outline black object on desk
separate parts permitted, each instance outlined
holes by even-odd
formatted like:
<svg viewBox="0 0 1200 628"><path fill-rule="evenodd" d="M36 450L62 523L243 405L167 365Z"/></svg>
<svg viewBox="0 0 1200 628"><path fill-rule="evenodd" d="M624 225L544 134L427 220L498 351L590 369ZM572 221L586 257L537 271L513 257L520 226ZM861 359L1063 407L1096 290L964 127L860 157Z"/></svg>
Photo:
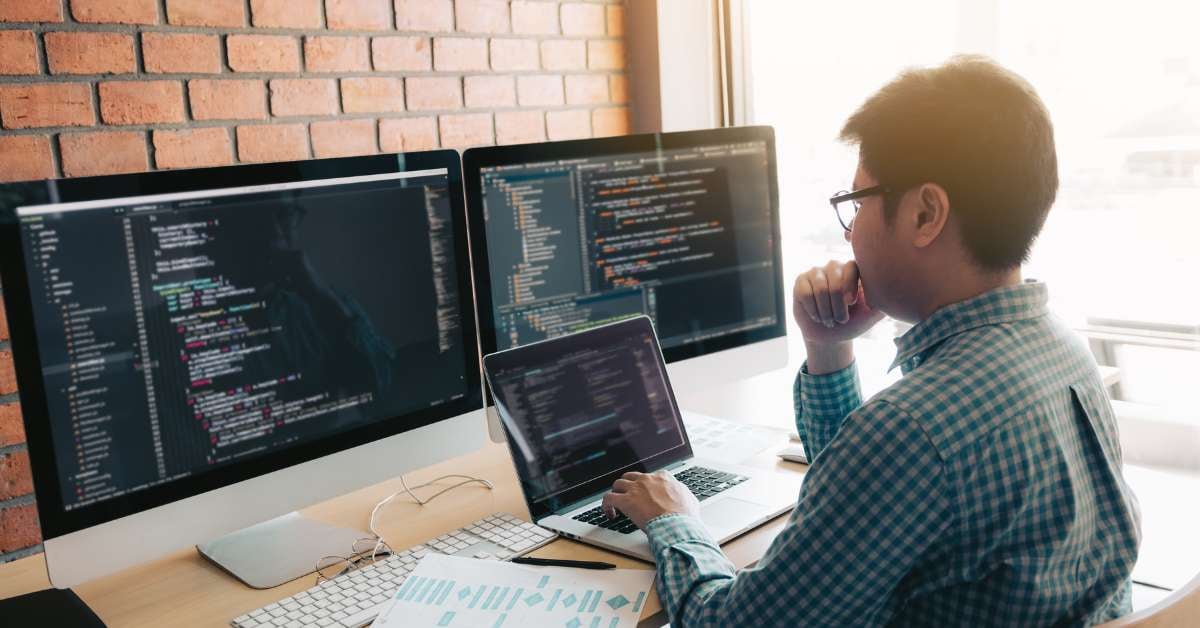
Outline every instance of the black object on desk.
<svg viewBox="0 0 1200 628"><path fill-rule="evenodd" d="M0 601L0 617L5 625L18 626L66 626L84 628L105 628L105 624L72 590L51 588L22 595Z"/></svg>
<svg viewBox="0 0 1200 628"><path fill-rule="evenodd" d="M587 561L582 561L563 559L544 559L529 557L519 557L511 559L511 563L541 566L556 566L589 569L598 569L603 570L616 568L615 564L605 562Z"/></svg>

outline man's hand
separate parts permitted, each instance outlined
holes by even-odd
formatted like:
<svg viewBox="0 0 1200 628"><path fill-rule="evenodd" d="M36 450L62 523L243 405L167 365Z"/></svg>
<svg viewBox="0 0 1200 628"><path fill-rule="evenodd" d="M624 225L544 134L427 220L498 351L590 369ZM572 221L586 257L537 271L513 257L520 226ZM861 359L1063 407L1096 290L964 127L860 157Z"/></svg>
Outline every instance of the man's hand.
<svg viewBox="0 0 1200 628"><path fill-rule="evenodd" d="M865 299L857 265L854 261L844 262L831 261L823 267L816 267L798 276L793 287L793 315L803 334L808 351L809 373L816 374L831 372L849 365L853 358L850 341L864 333L883 318L883 313L870 308Z"/></svg>
<svg viewBox="0 0 1200 628"><path fill-rule="evenodd" d="M699 517L699 503L691 491L664 470L653 474L633 472L626 473L614 482L612 491L604 496L602 504L605 513L611 518L615 518L616 514L613 509L620 510L641 529L651 520L664 514L677 513L690 514Z"/></svg>

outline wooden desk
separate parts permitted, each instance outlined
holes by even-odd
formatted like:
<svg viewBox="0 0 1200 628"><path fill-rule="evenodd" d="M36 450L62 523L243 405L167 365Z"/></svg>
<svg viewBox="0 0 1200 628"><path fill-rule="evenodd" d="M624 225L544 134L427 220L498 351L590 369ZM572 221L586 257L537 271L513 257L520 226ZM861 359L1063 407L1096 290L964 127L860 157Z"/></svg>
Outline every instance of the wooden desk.
<svg viewBox="0 0 1200 628"><path fill-rule="evenodd" d="M75 588L79 596L110 626L227 626L230 619L312 586L316 577L309 575L269 590L252 590L200 557L193 547L157 561L129 569ZM493 491L471 485L452 491L423 507L399 497L380 513L380 530L395 549L409 547L496 512L507 512L529 519L506 446L490 443L477 452L408 474L407 478L413 485L448 473L469 474L489 480L496 486ZM309 507L302 512L316 519L365 530L370 510L380 499L401 488L397 478ZM0 599L50 587L42 554L0 565ZM724 546L731 561L740 568L751 564L761 557L786 520L785 514ZM531 555L609 561L623 568L653 569L653 565L561 538ZM777 461L771 447L748 464L775 467L802 475L805 466ZM641 620L648 624L666 623L658 600L652 591Z"/></svg>

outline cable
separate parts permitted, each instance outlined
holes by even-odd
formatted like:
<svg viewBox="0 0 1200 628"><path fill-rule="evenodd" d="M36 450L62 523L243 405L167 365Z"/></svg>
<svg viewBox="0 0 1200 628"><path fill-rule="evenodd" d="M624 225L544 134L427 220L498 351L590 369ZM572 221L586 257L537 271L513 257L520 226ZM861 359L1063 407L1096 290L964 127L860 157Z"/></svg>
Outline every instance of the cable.
<svg viewBox="0 0 1200 628"><path fill-rule="evenodd" d="M489 491L495 487L487 480L459 474L451 474L439 477L427 482L411 488L407 485L405 478L401 476L401 482L405 492L419 505L424 505L441 495L456 488L472 483L482 483ZM449 478L463 478L463 481L448 487L423 500L418 497L412 490L423 488L441 480Z"/></svg>
<svg viewBox="0 0 1200 628"><path fill-rule="evenodd" d="M393 493L376 504L370 514L368 526L370 532L377 540L372 555L372 563L379 554L380 548L385 545L384 539L375 527L377 514L384 506L397 497L405 493L412 498L414 502L422 506L442 495L452 490L471 483L481 483L489 490L493 490L494 486L487 480L459 474L448 474L410 488L402 474L400 478L403 490ZM423 488L448 478L464 478L462 481L443 489L423 500L412 490Z"/></svg>

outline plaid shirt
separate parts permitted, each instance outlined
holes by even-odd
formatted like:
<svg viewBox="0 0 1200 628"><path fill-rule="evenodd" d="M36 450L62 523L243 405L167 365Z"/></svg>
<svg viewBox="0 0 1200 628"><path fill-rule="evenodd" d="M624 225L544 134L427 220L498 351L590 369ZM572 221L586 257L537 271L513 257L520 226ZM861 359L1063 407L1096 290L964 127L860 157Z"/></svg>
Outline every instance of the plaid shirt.
<svg viewBox="0 0 1200 628"><path fill-rule="evenodd" d="M1082 625L1117 617L1130 611L1130 575L1138 551L1140 518L1134 497L1124 481L1116 423L1096 366L1084 344L1047 311L1045 284L1031 282L999 289L941 309L895 341L904 378L863 404L855 366L819 377L800 371L795 385L796 423L812 462L789 522L757 565L737 573L699 520L685 515L663 515L645 526L658 569L658 592L673 624L681 626L850 625Z"/></svg>

